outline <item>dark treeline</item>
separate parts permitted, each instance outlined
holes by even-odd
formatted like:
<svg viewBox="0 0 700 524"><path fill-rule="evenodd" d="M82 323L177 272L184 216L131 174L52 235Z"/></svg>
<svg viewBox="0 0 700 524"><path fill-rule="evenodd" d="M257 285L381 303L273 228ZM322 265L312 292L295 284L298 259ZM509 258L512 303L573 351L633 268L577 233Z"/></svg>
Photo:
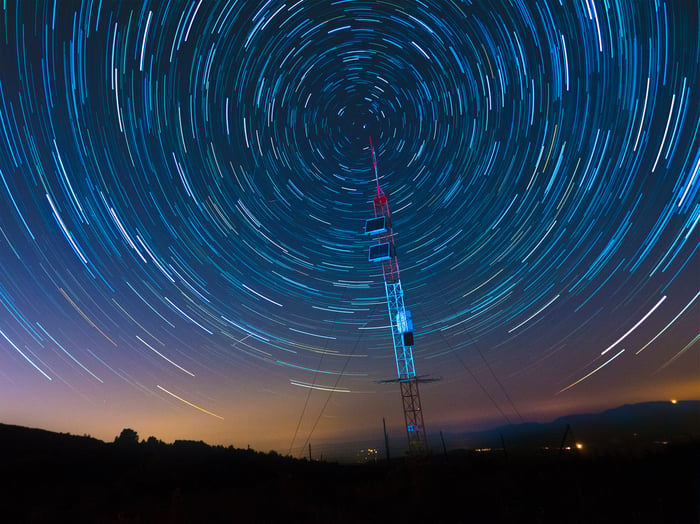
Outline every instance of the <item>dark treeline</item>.
<svg viewBox="0 0 700 524"><path fill-rule="evenodd" d="M94 439L0 424L3 481L1 522L115 522L171 523L208 522L426 522L504 523L519 522L584 523L592 522L697 523L700 517L700 443L695 440L651 448L643 453L610 453L593 456L573 451L566 453L508 453L501 449L487 453L466 450L437 454L421 460L394 459L390 462L351 465L296 459L279 455L189 441L166 444L152 437L140 442L136 432L126 428L111 444Z"/></svg>

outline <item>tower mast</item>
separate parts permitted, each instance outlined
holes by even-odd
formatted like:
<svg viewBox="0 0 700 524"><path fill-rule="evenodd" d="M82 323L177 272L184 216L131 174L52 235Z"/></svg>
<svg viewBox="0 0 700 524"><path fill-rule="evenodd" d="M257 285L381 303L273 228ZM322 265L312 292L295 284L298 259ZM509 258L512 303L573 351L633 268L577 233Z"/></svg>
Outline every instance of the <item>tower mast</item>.
<svg viewBox="0 0 700 524"><path fill-rule="evenodd" d="M369 261L380 262L382 266L398 376L396 380L400 386L410 454L417 455L426 454L426 437L418 385L413 356L414 337L413 332L413 324L410 311L405 308L404 295L401 284L388 200L379 185L375 154L370 136L370 146L377 190L376 196L373 198L374 218L368 219L365 225L365 233L374 236L377 242L369 248Z"/></svg>

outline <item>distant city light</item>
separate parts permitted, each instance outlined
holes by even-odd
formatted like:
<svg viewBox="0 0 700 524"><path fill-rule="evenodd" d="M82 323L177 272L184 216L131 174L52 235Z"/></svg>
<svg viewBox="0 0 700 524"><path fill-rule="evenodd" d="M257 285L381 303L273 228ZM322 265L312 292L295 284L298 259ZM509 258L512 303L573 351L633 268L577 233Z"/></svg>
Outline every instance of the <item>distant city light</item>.
<svg viewBox="0 0 700 524"><path fill-rule="evenodd" d="M376 462L378 457L378 449L369 448L367 449L361 449L359 452L359 456L360 462L367 462L372 461Z"/></svg>
<svg viewBox="0 0 700 524"><path fill-rule="evenodd" d="M581 443L576 443L576 448L579 450L583 449L583 444Z"/></svg>
<svg viewBox="0 0 700 524"><path fill-rule="evenodd" d="M677 404L677 399L671 399L671 403L673 404Z"/></svg>

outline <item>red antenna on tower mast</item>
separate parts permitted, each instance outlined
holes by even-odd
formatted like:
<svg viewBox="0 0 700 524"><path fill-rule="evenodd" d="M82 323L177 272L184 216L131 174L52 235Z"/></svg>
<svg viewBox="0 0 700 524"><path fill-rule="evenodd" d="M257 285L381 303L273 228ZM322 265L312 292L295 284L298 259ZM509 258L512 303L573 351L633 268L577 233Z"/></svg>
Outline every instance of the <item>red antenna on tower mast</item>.
<svg viewBox="0 0 700 524"><path fill-rule="evenodd" d="M376 163L375 155L373 147L371 135L369 138L372 157L373 162L373 166L377 188L377 197L381 196L381 191L379 186L378 177L378 173Z"/></svg>

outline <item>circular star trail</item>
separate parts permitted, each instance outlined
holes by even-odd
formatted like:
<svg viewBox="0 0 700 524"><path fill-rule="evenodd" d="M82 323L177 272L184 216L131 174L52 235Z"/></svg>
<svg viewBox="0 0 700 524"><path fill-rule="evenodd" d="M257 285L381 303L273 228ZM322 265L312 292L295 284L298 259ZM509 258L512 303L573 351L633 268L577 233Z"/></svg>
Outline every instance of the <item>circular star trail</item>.
<svg viewBox="0 0 700 524"><path fill-rule="evenodd" d="M465 2L455 1L87 2L8 3L0 10L0 257L0 392L15 401L5 416L34 425L57 424L59 414L98 433L111 421L150 420L153 433L201 435L223 440L260 425L288 442L298 422L319 427L375 424L370 405L398 411L398 391L376 383L396 375L381 267L368 262L364 220L373 216L372 199L376 186L369 143L374 142L379 183L389 200L406 303L416 323L417 374L443 378L424 387L425 422L454 423L497 409L507 418L561 409L699 394L691 370L698 357L698 236L700 172L699 7L694 2L632 1ZM311 388L333 400L304 415Z"/></svg>

